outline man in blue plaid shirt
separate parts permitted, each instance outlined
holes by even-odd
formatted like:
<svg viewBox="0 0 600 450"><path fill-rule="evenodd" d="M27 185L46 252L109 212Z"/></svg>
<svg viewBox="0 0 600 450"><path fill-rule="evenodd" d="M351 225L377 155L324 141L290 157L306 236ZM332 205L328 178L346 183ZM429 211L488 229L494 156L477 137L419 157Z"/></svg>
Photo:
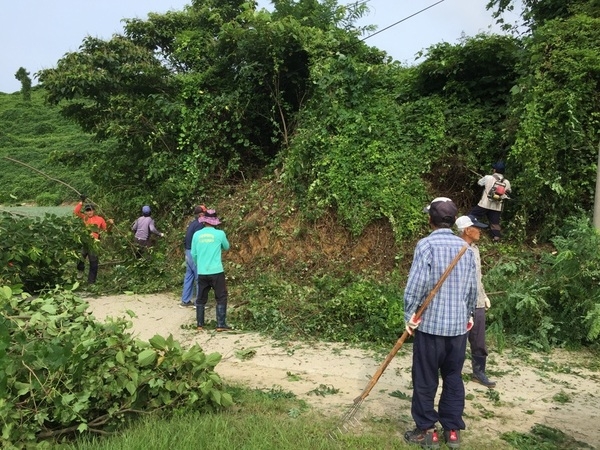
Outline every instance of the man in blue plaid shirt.
<svg viewBox="0 0 600 450"><path fill-rule="evenodd" d="M407 331L414 336L412 373L413 391L411 413L416 425L415 429L406 433L404 437L407 442L420 445L425 448L439 448L439 443L436 422L440 422L444 431L444 438L449 448L460 448L460 431L466 427L462 417L465 403L465 390L461 375L466 352L467 334L473 323L472 317L477 298L477 282L475 260L472 252L467 250L453 269L419 320L414 314L466 242L452 233L451 228L454 224L458 210L450 198L440 197L433 200L424 210L429 214L429 224L433 231L417 243L404 295L404 310ZM434 403L439 383L439 372L443 381L441 397L436 411Z"/></svg>

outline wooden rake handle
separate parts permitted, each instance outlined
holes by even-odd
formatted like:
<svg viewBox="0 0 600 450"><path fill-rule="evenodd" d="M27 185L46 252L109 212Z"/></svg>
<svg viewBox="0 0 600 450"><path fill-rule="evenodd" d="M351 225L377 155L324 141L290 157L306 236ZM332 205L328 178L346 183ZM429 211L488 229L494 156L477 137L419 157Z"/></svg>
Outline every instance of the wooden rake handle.
<svg viewBox="0 0 600 450"><path fill-rule="evenodd" d="M354 404L362 402L369 394L383 373L409 336L408 331L405 330L385 359L371 378L369 382L360 395L354 399ZM451 262L415 314L417 319L419 319L439 290L442 285L456 265L459 260L469 247L469 244L463 246Z"/></svg>

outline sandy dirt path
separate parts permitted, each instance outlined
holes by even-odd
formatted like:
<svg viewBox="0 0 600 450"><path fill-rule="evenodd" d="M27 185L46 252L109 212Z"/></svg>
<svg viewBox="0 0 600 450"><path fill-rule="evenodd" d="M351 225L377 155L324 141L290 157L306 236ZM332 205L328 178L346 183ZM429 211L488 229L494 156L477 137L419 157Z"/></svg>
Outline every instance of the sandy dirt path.
<svg viewBox="0 0 600 450"><path fill-rule="evenodd" d="M272 340L255 333L245 332L217 333L213 331L196 332L195 327L195 309L178 307L179 299L169 294L151 295L125 295L88 298L91 312L98 319L125 316L127 309L134 312L132 333L145 341L156 334L171 335L183 345L199 344L206 353L219 352L223 357L216 370L226 382L237 383L260 389L281 389L292 392L315 408L340 417L353 405L353 401L362 391L383 360L385 356L339 344ZM539 354L517 349L508 349L501 354L492 352L488 361L488 375L499 383L493 392L474 382L466 381L467 404L465 414L467 430L462 436L465 443L483 439L500 442L500 434L509 431L528 432L534 424L540 424L559 429L578 440L600 449L600 375L598 371L599 363L591 365L585 354L556 351L550 354ZM411 396L411 344L406 343L361 406L359 418L376 416L387 418L398 423L398 436L413 425L410 415L410 400L398 397ZM340 389L336 394L322 396L315 393L328 389ZM214 319L214 304L206 310L207 319ZM464 374L470 374L470 365L465 363Z"/></svg>

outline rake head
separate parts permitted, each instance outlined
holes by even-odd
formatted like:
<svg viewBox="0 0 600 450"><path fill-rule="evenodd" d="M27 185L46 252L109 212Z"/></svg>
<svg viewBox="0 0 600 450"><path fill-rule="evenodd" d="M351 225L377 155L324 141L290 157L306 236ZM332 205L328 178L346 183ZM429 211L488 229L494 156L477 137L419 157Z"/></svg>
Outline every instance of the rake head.
<svg viewBox="0 0 600 450"><path fill-rule="evenodd" d="M351 429L356 427L360 425L359 420L355 416L359 409L362 403L362 399L356 403L344 414L335 430L332 430L329 434L330 439L335 440L339 439L342 435L348 433Z"/></svg>

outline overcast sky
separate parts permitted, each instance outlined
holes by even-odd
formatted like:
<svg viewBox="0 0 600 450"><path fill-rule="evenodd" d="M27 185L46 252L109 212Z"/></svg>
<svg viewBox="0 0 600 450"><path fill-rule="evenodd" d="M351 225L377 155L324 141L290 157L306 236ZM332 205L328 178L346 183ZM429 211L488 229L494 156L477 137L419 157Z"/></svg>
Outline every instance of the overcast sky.
<svg viewBox="0 0 600 450"><path fill-rule="evenodd" d="M2 23L0 27L0 42L4 42L0 50L0 92L11 93L20 90L20 82L13 76L21 66L28 70L35 86L37 82L33 75L39 70L54 67L56 63L65 53L77 51L84 37L88 35L108 39L115 33L122 33L122 18L146 18L149 12L165 12L169 10L181 10L190 0L0 0ZM457 43L462 35L473 36L480 32L499 32L489 11L484 8L489 0L442 0L439 4L364 41L368 44L380 48L399 61L411 64L417 52L439 42ZM367 0L371 13L361 20L361 24L375 24L381 30L441 0ZM259 0L259 6L270 8L269 0ZM338 0L340 4L351 3L346 0ZM517 15L506 18L514 21Z"/></svg>

